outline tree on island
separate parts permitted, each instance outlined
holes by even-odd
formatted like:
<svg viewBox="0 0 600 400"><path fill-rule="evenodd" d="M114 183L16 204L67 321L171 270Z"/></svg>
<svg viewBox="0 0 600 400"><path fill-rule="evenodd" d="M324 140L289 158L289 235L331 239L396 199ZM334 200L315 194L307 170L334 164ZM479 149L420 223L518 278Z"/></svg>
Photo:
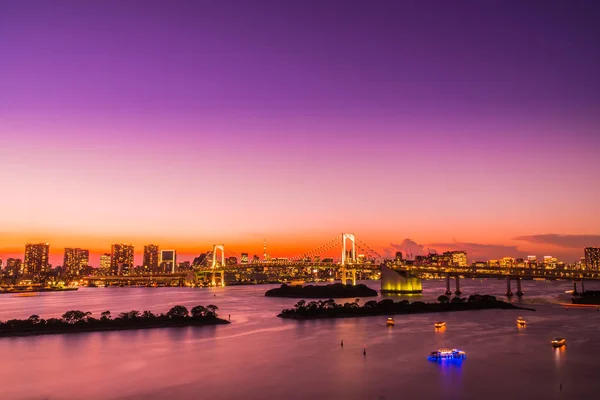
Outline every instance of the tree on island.
<svg viewBox="0 0 600 400"><path fill-rule="evenodd" d="M39 316L34 314L35 315L31 315L28 319L29 322L33 324L37 324L40 323L40 318Z"/></svg>
<svg viewBox="0 0 600 400"><path fill-rule="evenodd" d="M104 321L111 320L111 312L107 310L101 313L101 321Z"/></svg>
<svg viewBox="0 0 600 400"><path fill-rule="evenodd" d="M191 309L191 315L196 318L198 317L202 317L206 316L207 311L206 307L202 306L203 305L199 305L194 307Z"/></svg>
<svg viewBox="0 0 600 400"><path fill-rule="evenodd" d="M78 322L82 320L86 317L86 313L82 311L78 310L72 310L65 312L62 316L62 320L69 324L73 324Z"/></svg>
<svg viewBox="0 0 600 400"><path fill-rule="evenodd" d="M438 302L444 304L449 302L450 300L450 298L449 297L445 295L442 295L437 298Z"/></svg>
<svg viewBox="0 0 600 400"><path fill-rule="evenodd" d="M207 311L207 315L209 315L213 317L217 317L217 313L215 312L219 309L218 308L216 305L208 304L210 305L206 306Z"/></svg>
<svg viewBox="0 0 600 400"><path fill-rule="evenodd" d="M189 313L186 307L181 305L176 305L169 310L166 315L170 318L183 318L188 317Z"/></svg>

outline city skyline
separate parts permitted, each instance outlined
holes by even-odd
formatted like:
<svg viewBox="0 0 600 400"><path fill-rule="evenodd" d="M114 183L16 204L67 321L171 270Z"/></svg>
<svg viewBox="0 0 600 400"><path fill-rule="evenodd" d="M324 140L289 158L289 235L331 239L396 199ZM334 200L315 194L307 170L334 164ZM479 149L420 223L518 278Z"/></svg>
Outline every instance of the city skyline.
<svg viewBox="0 0 600 400"><path fill-rule="evenodd" d="M115 246L133 247L132 255L134 260L131 267L148 265L152 268L157 268L159 264L159 253L175 251L178 262L190 262L200 254L212 251L212 245L199 245L193 248L188 248L167 250L159 244L148 244L139 245L129 242L112 242L108 247L108 251L102 248L94 250L69 247L53 247L49 242L25 242L25 251L3 252L0 247L0 260L17 259L23 261L27 246L42 244L49 247L48 256L48 263L54 267L60 265L64 266L64 262L71 251L83 252L85 260L89 261L88 265L98 268L101 266L101 257L107 253L109 257ZM420 244L410 239L405 239L398 243L391 243L381 251L381 256L388 259L393 259L396 252L401 252L405 258L412 259L417 256L422 256L430 254L441 254L445 252L466 252L468 263L479 261L497 260L507 257L518 259L533 256L541 259L547 256L552 256L569 264L585 258L584 248L572 249L578 253L574 258L563 257L560 252L556 253L546 252L539 253L526 251L501 245L496 246L492 245L482 250L480 244L470 243L433 243L437 248L424 244ZM241 256L245 254L251 257L257 254L262 260L264 255L261 251L266 251L266 242L261 242L259 252L256 246L251 250L237 247L233 244L225 246L227 255ZM295 253L288 253L268 247L269 258L279 258L296 257L313 250L313 248L298 248ZM322 256L339 256L339 249L320 252ZM573 247L586 238L570 238ZM569 237L559 237L554 240L562 240L567 241ZM586 247L600 248L597 244ZM491 250L493 256L487 256ZM117 268L115 263L111 268ZM76 263L83 266L81 262Z"/></svg>
<svg viewBox="0 0 600 400"><path fill-rule="evenodd" d="M365 2L312 2L227 5L216 3L169 5L130 2L101 7L94 2L27 5L17 1L0 5L0 45L4 60L0 82L0 145L1 149L0 256L22 258L24 243L49 242L52 265L60 265L64 247L89 249L92 264L115 243L133 243L137 261L145 244L156 243L186 260L215 243L230 243L236 250L262 254L262 240L268 237L270 253L275 257L301 253L341 232L356 232L382 254L411 246L418 250L465 250L475 257L554 255L570 261L583 257L583 247L600 245L600 186L594 183L599 175L600 116L600 51L595 41L598 7L534 2L464 3L436 2L435 11L415 4L382 1L376 8Z"/></svg>

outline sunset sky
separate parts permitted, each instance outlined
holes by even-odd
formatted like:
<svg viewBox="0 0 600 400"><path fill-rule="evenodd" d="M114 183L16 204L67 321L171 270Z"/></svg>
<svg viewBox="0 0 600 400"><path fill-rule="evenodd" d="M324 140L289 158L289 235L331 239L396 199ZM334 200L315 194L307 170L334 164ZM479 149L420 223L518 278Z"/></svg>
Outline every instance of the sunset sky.
<svg viewBox="0 0 600 400"><path fill-rule="evenodd" d="M148 242L179 250L185 260L209 249L213 243L223 243L233 253L261 254L264 237L272 256L293 256L315 248L343 232L351 232L378 252L467 250L469 260L504 256L555 255L572 262L583 255L583 246L600 246L600 1L84 1L2 1L0 9L0 258L22 257L25 242L50 242L53 265L61 265L64 246L90 248L94 267L113 242L134 243L138 254Z"/></svg>

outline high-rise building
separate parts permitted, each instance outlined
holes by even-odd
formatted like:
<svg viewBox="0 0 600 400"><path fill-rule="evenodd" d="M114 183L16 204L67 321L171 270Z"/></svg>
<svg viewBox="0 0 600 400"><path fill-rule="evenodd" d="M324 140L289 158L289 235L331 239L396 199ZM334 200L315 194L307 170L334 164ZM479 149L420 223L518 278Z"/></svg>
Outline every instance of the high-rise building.
<svg viewBox="0 0 600 400"><path fill-rule="evenodd" d="M160 266L161 272L168 273L172 273L176 272L176 250L160 250Z"/></svg>
<svg viewBox="0 0 600 400"><path fill-rule="evenodd" d="M25 256L23 266L23 271L24 275L36 275L45 272L49 269L49 265L48 261L49 257L49 243L39 243L37 244L26 244L25 249Z"/></svg>
<svg viewBox="0 0 600 400"><path fill-rule="evenodd" d="M65 248L64 255L63 263L63 267L66 273L71 276L80 275L83 270L89 263L89 251L84 249L76 248Z"/></svg>
<svg viewBox="0 0 600 400"><path fill-rule="evenodd" d="M118 275L128 275L130 270L133 269L134 263L134 246L125 244L113 244L111 250L111 273Z"/></svg>
<svg viewBox="0 0 600 400"><path fill-rule="evenodd" d="M452 252L451 253L451 262L453 266L462 267L466 267L468 266L467 253L464 251L454 251Z"/></svg>
<svg viewBox="0 0 600 400"><path fill-rule="evenodd" d="M6 264L5 271L8 277L16 277L21 273L22 265L22 260L20 259L12 258L8 258Z"/></svg>
<svg viewBox="0 0 600 400"><path fill-rule="evenodd" d="M249 260L248 253L241 253L241 264L248 264Z"/></svg>
<svg viewBox="0 0 600 400"><path fill-rule="evenodd" d="M111 256L109 253L105 253L100 256L100 270L105 274L110 274L111 272Z"/></svg>
<svg viewBox="0 0 600 400"><path fill-rule="evenodd" d="M85 249L80 249L79 255L80 261L80 271L89 265L89 250Z"/></svg>
<svg viewBox="0 0 600 400"><path fill-rule="evenodd" d="M143 264L143 268L144 272L150 272L154 273L158 272L159 262L159 247L156 245L150 244L145 246L144 247Z"/></svg>
<svg viewBox="0 0 600 400"><path fill-rule="evenodd" d="M190 261L183 261L178 264L178 272L184 272L191 271L191 265Z"/></svg>
<svg viewBox="0 0 600 400"><path fill-rule="evenodd" d="M585 265L586 269L596 270L600 270L600 247L589 247L584 249Z"/></svg>

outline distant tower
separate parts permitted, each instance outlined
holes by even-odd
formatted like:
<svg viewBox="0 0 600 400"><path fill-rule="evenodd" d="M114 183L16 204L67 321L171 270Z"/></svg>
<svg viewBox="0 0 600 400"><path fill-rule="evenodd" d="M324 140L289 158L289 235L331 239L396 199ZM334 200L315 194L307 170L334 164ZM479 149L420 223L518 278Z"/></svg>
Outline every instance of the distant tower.
<svg viewBox="0 0 600 400"><path fill-rule="evenodd" d="M263 260L264 261L268 262L272 259L270 259L270 255L267 252L266 238L265 237L264 242Z"/></svg>

